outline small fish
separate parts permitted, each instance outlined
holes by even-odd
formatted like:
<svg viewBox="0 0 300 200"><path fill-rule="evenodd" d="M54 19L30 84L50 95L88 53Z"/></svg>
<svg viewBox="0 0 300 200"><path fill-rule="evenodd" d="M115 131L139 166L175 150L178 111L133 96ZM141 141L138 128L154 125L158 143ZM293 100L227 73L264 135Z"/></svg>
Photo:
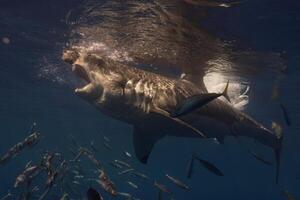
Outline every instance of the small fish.
<svg viewBox="0 0 300 200"><path fill-rule="evenodd" d="M266 160L260 156L255 153L256 152L249 151L250 154L257 160L267 165L272 165L273 163L269 161Z"/></svg>
<svg viewBox="0 0 300 200"><path fill-rule="evenodd" d="M126 182L132 187L136 189L138 189L138 186L135 184L129 181Z"/></svg>
<svg viewBox="0 0 300 200"><path fill-rule="evenodd" d="M133 156L128 152L126 151L123 151L124 155L125 155L130 158Z"/></svg>
<svg viewBox="0 0 300 200"><path fill-rule="evenodd" d="M163 185L158 183L158 182L155 181L154 183L154 187L155 186L160 190L168 194L172 194L172 193L168 188L167 190L166 186Z"/></svg>
<svg viewBox="0 0 300 200"><path fill-rule="evenodd" d="M132 172L132 174L143 179L150 180L150 178L146 175L142 173L138 172Z"/></svg>
<svg viewBox="0 0 300 200"><path fill-rule="evenodd" d="M29 181L30 181L31 177L32 178L40 172L41 168L39 166L36 165L26 168L25 169L16 179L14 185L15 188L19 187L19 186L24 184Z"/></svg>
<svg viewBox="0 0 300 200"><path fill-rule="evenodd" d="M43 165L46 169L47 170L50 172L54 171L53 170L52 163L54 158L54 154L52 153L47 154L49 155L45 155L45 157L43 161Z"/></svg>
<svg viewBox="0 0 300 200"><path fill-rule="evenodd" d="M288 112L285 107L281 102L280 105L282 111L284 115L285 121L288 126L291 126L291 122Z"/></svg>
<svg viewBox="0 0 300 200"><path fill-rule="evenodd" d="M100 170L99 180L96 181L101 185L104 190L113 196L116 196L117 194L116 188L114 184L110 179L106 173L102 170L101 172Z"/></svg>
<svg viewBox="0 0 300 200"><path fill-rule="evenodd" d="M35 186L32 190L32 192L36 192L39 191L39 187L37 186Z"/></svg>
<svg viewBox="0 0 300 200"><path fill-rule="evenodd" d="M227 82L227 84L223 92L221 93L206 93L192 96L183 101L182 103L178 105L175 111L170 115L172 118L176 118L189 113L207 104L217 98L221 96L224 96L230 103L229 95L228 97L227 91L229 86L229 82Z"/></svg>
<svg viewBox="0 0 300 200"><path fill-rule="evenodd" d="M44 192L43 192L39 198L39 200L41 200L45 199L53 187L56 186L56 183L55 183L57 179L62 173L63 172L67 169L67 163L64 159L57 168L49 174L48 172L48 177L46 181L46 188Z"/></svg>
<svg viewBox="0 0 300 200"><path fill-rule="evenodd" d="M73 183L77 185L82 185L77 181L73 181Z"/></svg>
<svg viewBox="0 0 300 200"><path fill-rule="evenodd" d="M194 159L193 156L189 162L188 161L187 170L187 178L191 178L191 177L194 172Z"/></svg>
<svg viewBox="0 0 300 200"><path fill-rule="evenodd" d="M128 193L120 192L119 191L117 195L127 198L129 200L133 199L132 198L132 195Z"/></svg>
<svg viewBox="0 0 300 200"><path fill-rule="evenodd" d="M108 143L104 142L103 143L104 147L109 150L112 150L112 148Z"/></svg>
<svg viewBox="0 0 300 200"><path fill-rule="evenodd" d="M110 142L110 140L107 136L103 136L103 138L106 142Z"/></svg>
<svg viewBox="0 0 300 200"><path fill-rule="evenodd" d="M84 153L84 151L83 150L79 150L78 154L74 157L75 158L69 161L73 162L78 162L80 158Z"/></svg>
<svg viewBox="0 0 300 200"><path fill-rule="evenodd" d="M205 168L216 175L220 176L224 176L224 175L216 166L209 162L200 158L195 154L193 155L194 159L195 159L201 163Z"/></svg>
<svg viewBox="0 0 300 200"><path fill-rule="evenodd" d="M188 186L177 179L167 174L165 176L175 184L181 188L186 190L190 190L190 188Z"/></svg>
<svg viewBox="0 0 300 200"><path fill-rule="evenodd" d="M93 188L89 188L87 191L87 199L90 200L103 200L103 197Z"/></svg>
<svg viewBox="0 0 300 200"><path fill-rule="evenodd" d="M68 193L64 193L60 199L61 200L69 200L70 198Z"/></svg>
<svg viewBox="0 0 300 200"><path fill-rule="evenodd" d="M284 190L283 193L287 200L297 200L286 190Z"/></svg>
<svg viewBox="0 0 300 200"><path fill-rule="evenodd" d="M80 174L80 172L76 170L72 170L72 173L76 174Z"/></svg>
<svg viewBox="0 0 300 200"><path fill-rule="evenodd" d="M85 177L82 175L77 175L73 177L76 179L83 179Z"/></svg>
<svg viewBox="0 0 300 200"><path fill-rule="evenodd" d="M23 141L18 143L9 149L9 150L4 156L0 158L0 165L3 164L7 163L9 161L13 158L15 157L23 150L27 147L27 148L31 148L37 144L40 140L41 138L41 134L37 132L34 132L23 140Z"/></svg>
<svg viewBox="0 0 300 200"><path fill-rule="evenodd" d="M49 193L52 187L47 187L45 190L38 199L39 200L44 200Z"/></svg>
<svg viewBox="0 0 300 200"><path fill-rule="evenodd" d="M98 152L98 149L95 147L94 142L95 141L91 141L90 144L92 150L96 153Z"/></svg>
<svg viewBox="0 0 300 200"><path fill-rule="evenodd" d="M124 167L122 166L121 165L116 163L117 162L111 162L113 161L109 162L110 165L118 169L122 169Z"/></svg>
<svg viewBox="0 0 300 200"><path fill-rule="evenodd" d="M83 170L81 165L77 164L74 165L75 170L73 171L77 171L77 174L82 175L86 174L85 173L84 170Z"/></svg>
<svg viewBox="0 0 300 200"><path fill-rule="evenodd" d="M29 168L32 164L32 161L31 161L27 162L27 164L25 166L25 168Z"/></svg>
<svg viewBox="0 0 300 200"><path fill-rule="evenodd" d="M9 190L8 193L0 199L1 200L6 200L8 198L13 196Z"/></svg>
<svg viewBox="0 0 300 200"><path fill-rule="evenodd" d="M128 169L127 169L120 172L117 174L120 175L126 174L133 171L135 170L132 168Z"/></svg>
<svg viewBox="0 0 300 200"><path fill-rule="evenodd" d="M114 162L128 168L131 168L131 165L123 161L119 160L114 160Z"/></svg>
<svg viewBox="0 0 300 200"><path fill-rule="evenodd" d="M83 154L87 156L98 168L101 168L101 164L100 161L99 161L96 159L94 154L87 149L85 148L81 148L81 151L83 151Z"/></svg>

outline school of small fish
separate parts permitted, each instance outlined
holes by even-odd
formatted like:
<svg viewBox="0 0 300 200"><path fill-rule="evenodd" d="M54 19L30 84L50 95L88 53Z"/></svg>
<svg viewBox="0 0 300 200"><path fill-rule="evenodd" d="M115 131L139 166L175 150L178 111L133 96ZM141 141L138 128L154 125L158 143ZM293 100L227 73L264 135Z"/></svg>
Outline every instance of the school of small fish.
<svg viewBox="0 0 300 200"><path fill-rule="evenodd" d="M113 197L118 196L130 200L140 200L128 192L120 192L118 187L111 178L116 176L110 176L104 167L110 167L116 170L116 175L124 179L126 184L134 190L139 190L143 188L130 179L130 177L136 177L153 183L153 187L157 188L158 193L157 198L160 200L167 194L173 200L173 192L165 185L160 183L155 179L142 172L137 171L129 161L133 158L130 153L123 149L121 153L127 158L123 160L119 159L114 159L106 163L100 161L97 157L98 150L93 141L90 144L90 148L79 145L74 137L70 135L70 140L74 147L69 148L72 156L69 160L61 152L51 151L43 151L40 161L29 160L22 171L16 176L12 190L0 198L0 200L13 199L17 198L22 200L39 199L37 200L52 199L53 194L60 190L60 196L56 199L65 200L76 199L99 200L104 200L101 191L105 192ZM0 159L0 166L6 164L27 149L31 149L38 144L42 137L40 133L36 130L35 122L32 126L29 136L9 149ZM215 175L222 177L224 173L212 163L202 158L194 152L187 164L187 178L190 179L199 168L195 168L195 161L199 163L203 168ZM193 189L188 185L174 176L165 173L166 180L177 187L185 191L189 191ZM253 151L248 150L249 154L258 161L266 165L272 165L272 163ZM112 152L111 140L106 136L104 136L104 147ZM272 127L275 132L282 132L282 126L276 122L273 122ZM91 169L84 169L80 163L85 159L93 166ZM80 189L88 182L90 186L83 197ZM283 195L288 199L294 199L294 197L285 189ZM284 114L288 125L290 125L290 121L285 110ZM88 176L88 171L92 172L93 176Z"/></svg>

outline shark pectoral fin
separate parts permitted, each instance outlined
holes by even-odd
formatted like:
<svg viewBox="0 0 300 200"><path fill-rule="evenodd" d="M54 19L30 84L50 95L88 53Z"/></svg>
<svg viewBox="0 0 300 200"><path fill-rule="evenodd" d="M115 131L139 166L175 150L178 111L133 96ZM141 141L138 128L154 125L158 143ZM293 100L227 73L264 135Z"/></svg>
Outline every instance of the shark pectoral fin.
<svg viewBox="0 0 300 200"><path fill-rule="evenodd" d="M136 156L140 162L144 163L145 164L147 163L149 156L156 142L163 137L163 135L151 134L147 133L147 131L143 131L143 130L137 127L135 127L133 135L133 143Z"/></svg>
<svg viewBox="0 0 300 200"><path fill-rule="evenodd" d="M224 90L222 93L222 97L223 96L230 102L231 102L230 98L228 94L229 82L230 81L228 81Z"/></svg>

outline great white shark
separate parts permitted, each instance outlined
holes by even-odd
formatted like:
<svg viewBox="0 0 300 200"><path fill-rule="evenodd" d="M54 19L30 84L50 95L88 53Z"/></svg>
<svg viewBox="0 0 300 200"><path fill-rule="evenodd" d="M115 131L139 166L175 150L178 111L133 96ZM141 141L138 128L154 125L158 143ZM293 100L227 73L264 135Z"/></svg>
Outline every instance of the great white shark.
<svg viewBox="0 0 300 200"><path fill-rule="evenodd" d="M207 90L202 81L195 81L192 75L187 74L180 78L172 78L137 68L82 49L70 48L63 51L62 59L66 62L72 65L72 69L74 73L84 80L87 84L83 87L75 89L75 93L107 115L132 125L134 127L133 136L133 143L136 156L142 163L146 163L155 144L166 135L182 137L216 138L222 143L226 136L235 136L233 137L246 136L274 149L277 165L276 181L278 178L278 174L282 136L268 129L246 114L235 108L228 102L220 99L216 99L196 110L183 116L176 118L172 118L169 113L174 110L176 106L186 99L194 95L206 94Z"/></svg>

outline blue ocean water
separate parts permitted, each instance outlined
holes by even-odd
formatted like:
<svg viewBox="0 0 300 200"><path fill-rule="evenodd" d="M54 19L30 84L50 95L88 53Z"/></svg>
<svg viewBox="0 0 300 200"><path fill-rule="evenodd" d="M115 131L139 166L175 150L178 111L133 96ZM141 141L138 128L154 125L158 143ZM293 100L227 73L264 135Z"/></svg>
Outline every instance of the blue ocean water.
<svg viewBox="0 0 300 200"><path fill-rule="evenodd" d="M30 159L38 163L42 151L51 150L69 154L70 140L68 136L72 135L79 144L88 146L92 140L98 149L97 157L104 163L114 159L126 159L138 170L144 172L156 180L168 186L174 192L174 199L236 199L251 200L255 199L274 200L285 199L281 192L286 189L297 198L300 194L298 187L300 176L299 170L300 162L298 154L300 138L298 134L299 125L299 84L300 20L300 5L298 1L261 0L245 1L230 9L209 9L209 16L203 23L206 30L222 40L233 41L241 48L264 52L284 52L284 60L288 66L286 72L280 74L279 93L279 100L271 101L272 86L278 75L267 71L256 77L251 86L250 101L245 111L263 124L270 125L273 120L283 124L284 138L279 184L274 183L275 168L261 164L248 155L247 149L251 148L273 161L273 156L271 150L248 139L227 138L223 146L199 139L166 137L155 146L147 165L140 164L137 159L125 157L122 152L126 150L134 155L132 140L132 126L105 116L93 107L76 96L73 91L77 79L72 74L69 66L60 59L64 47L69 41L70 28L65 19L70 10L79 6L86 1L59 1L29 0L25 1L11 0L0 0L0 38L6 37L10 39L10 44L0 43L0 125L1 137L0 154L4 154L11 146L24 139L28 134L31 125L35 120L38 130L43 134L43 139L34 149L23 152L6 165L0 167L0 196L4 196L13 186L15 179ZM157 199L157 190L152 183L126 176L118 176L115 169L107 167L111 177L121 191L128 192L142 199ZM198 166L192 179L186 179L186 165L194 151L202 157L212 162L224 172L225 177L217 177ZM175 176L190 186L190 192L179 189L165 178L166 173ZM284 126L284 119L279 106L279 101L283 102L289 112L292 123L291 127ZM111 139L112 152L103 147L103 134ZM125 183L130 179L140 187L135 190ZM88 186L84 185L80 189L83 196ZM113 198L98 188L106 199ZM50 200L58 197L49 196Z"/></svg>

